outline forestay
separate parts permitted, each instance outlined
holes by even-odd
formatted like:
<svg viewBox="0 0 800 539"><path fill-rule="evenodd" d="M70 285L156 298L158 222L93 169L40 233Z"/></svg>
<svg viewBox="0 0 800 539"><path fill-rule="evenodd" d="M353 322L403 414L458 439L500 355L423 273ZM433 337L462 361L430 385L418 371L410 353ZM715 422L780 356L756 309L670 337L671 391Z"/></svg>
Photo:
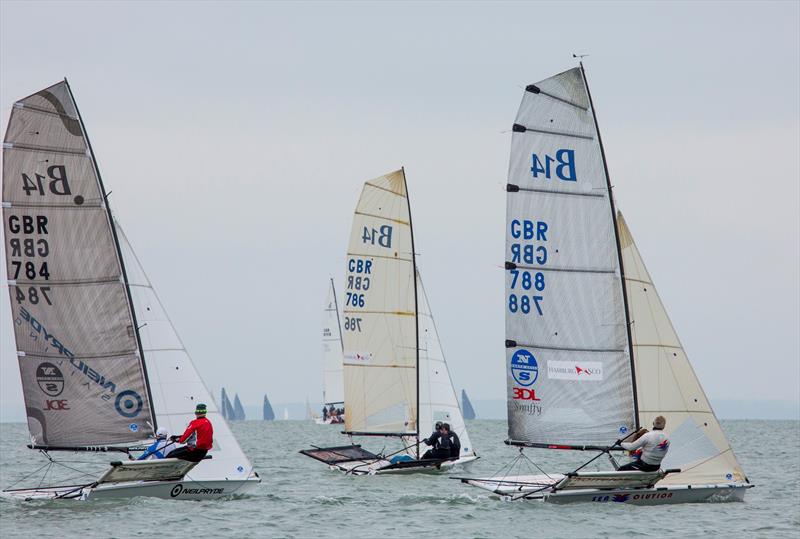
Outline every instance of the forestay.
<svg viewBox="0 0 800 539"><path fill-rule="evenodd" d="M415 434L417 430L417 333L415 268L410 214L404 172L399 170L365 183L355 212L348 249L346 279L343 302L344 383L347 431L380 434Z"/></svg>
<svg viewBox="0 0 800 539"><path fill-rule="evenodd" d="M649 426L656 415L665 415L667 419L666 431L670 441L670 448L661 468L680 468L683 472L667 476L660 484L694 484L745 481L745 476L725 436L694 372L623 217L620 213L617 218L630 314L638 396L640 425Z"/></svg>
<svg viewBox="0 0 800 539"><path fill-rule="evenodd" d="M418 271L419 315L420 348L419 371L419 416L420 434L426 436L432 433L436 421L450 424L451 430L458 435L461 445L460 457L474 455L475 451L470 440L445 359L425 289Z"/></svg>
<svg viewBox="0 0 800 539"><path fill-rule="evenodd" d="M137 337L137 327L105 192L79 114L66 80L14 103L4 141L2 190L6 263L13 321L29 429L35 444L49 446L79 446L137 442L151 437L155 426L142 356Z"/></svg>
<svg viewBox="0 0 800 539"><path fill-rule="evenodd" d="M323 352L323 401L324 405L344 403L343 360L343 346L337 300L333 280L331 280L323 314L322 344Z"/></svg>
<svg viewBox="0 0 800 539"><path fill-rule="evenodd" d="M623 293L612 206L600 140L582 70L575 68L526 88L513 129L507 192L506 253L506 328L509 441L516 444L573 446L607 445L636 426L635 405Z"/></svg>
<svg viewBox="0 0 800 539"><path fill-rule="evenodd" d="M191 480L198 481L216 479L243 480L248 478L253 468L243 452L199 374L134 252L121 227L117 222L117 229L129 280L134 306L138 315L141 339L146 359L153 401L159 427L164 427L172 434L182 434L192 418L196 403L205 403L208 409L207 416L214 428L213 448L210 453L212 459L203 461L191 471Z"/></svg>

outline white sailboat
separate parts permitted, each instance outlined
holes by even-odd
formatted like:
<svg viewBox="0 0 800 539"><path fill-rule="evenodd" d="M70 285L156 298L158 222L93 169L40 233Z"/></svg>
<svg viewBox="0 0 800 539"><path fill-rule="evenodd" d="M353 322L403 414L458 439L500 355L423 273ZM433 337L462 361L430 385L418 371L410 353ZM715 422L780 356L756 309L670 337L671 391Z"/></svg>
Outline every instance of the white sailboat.
<svg viewBox="0 0 800 539"><path fill-rule="evenodd" d="M343 344L339 311L334 282L331 278L323 315L322 343L323 357L323 403L324 411L322 417L315 414L314 419L317 424L344 424L344 413L338 413L344 410L344 399Z"/></svg>
<svg viewBox="0 0 800 539"><path fill-rule="evenodd" d="M349 436L374 436L399 438L404 448L393 454L375 454L356 444L300 451L338 470L356 474L366 474L439 470L475 460L477 456L469 438L441 348L426 294L417 270L410 210L404 171L399 170L365 183L354 217L348 251L345 296L343 315L345 430ZM421 441L432 432L437 421L449 423L462 442L459 454L447 459L423 458L426 447Z"/></svg>
<svg viewBox="0 0 800 539"><path fill-rule="evenodd" d="M510 498L562 503L577 502L624 503L640 505L742 500L750 484L737 460L696 377L622 216L616 213L595 113L582 65L527 87L513 129L507 193L506 251L506 354L509 444L521 447L518 459L527 460L523 447L575 450L596 450L610 458L610 471L581 471L588 463L568 473L519 475L500 473L488 478L461 478L463 482ZM617 444L660 415L666 416L669 451L657 472L621 471L611 451L622 450Z"/></svg>
<svg viewBox="0 0 800 539"><path fill-rule="evenodd" d="M85 499L153 496L168 499L212 499L251 492L261 481L238 444L194 366L118 223L113 218L93 153L67 80L14 103L4 142L2 202L11 309L32 449L41 450L55 464L55 451L120 452L130 458L152 440L157 428L166 428L171 434L182 434L197 403L206 403L214 431L213 447L206 459L197 464L175 459L115 461L106 472L88 483L5 489L2 495L25 499Z"/></svg>

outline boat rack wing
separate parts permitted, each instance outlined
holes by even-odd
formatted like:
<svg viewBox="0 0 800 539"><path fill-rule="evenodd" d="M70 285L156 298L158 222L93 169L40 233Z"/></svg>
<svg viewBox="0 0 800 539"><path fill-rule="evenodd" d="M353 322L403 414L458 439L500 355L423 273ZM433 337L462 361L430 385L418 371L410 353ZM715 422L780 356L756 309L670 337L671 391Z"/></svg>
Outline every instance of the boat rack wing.
<svg viewBox="0 0 800 539"><path fill-rule="evenodd" d="M679 472L680 470L658 470L653 472L629 471L587 472L570 473L553 486L553 491L560 490L595 489L632 488L647 488L651 487L669 473Z"/></svg>
<svg viewBox="0 0 800 539"><path fill-rule="evenodd" d="M329 465L335 465L340 463L356 461L369 461L382 459L381 457L364 449L359 445L350 445L342 446L301 450L300 453L320 461Z"/></svg>
<svg viewBox="0 0 800 539"><path fill-rule="evenodd" d="M129 461L124 462L120 461L111 462L111 468L104 473L97 482L98 484L137 481L172 481L181 479L198 463L174 458L167 458L155 460Z"/></svg>

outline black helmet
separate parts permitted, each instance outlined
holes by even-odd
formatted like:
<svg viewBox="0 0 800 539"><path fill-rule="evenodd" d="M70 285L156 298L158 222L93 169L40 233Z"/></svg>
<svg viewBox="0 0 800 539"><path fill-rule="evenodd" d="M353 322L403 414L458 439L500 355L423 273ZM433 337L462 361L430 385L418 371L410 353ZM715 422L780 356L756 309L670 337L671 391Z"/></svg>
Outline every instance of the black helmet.
<svg viewBox="0 0 800 539"><path fill-rule="evenodd" d="M441 421L437 421L435 424L435 430L437 430L441 429L443 425Z"/></svg>

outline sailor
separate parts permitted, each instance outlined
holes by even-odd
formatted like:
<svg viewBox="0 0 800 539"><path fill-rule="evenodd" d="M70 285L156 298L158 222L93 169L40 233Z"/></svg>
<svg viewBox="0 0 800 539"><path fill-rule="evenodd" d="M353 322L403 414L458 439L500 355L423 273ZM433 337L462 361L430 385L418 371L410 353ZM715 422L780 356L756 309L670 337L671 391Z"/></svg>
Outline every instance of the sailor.
<svg viewBox="0 0 800 539"><path fill-rule="evenodd" d="M460 440L457 434L453 430L452 432L449 423L444 423L443 428L445 435L449 438L450 442L450 449L449 454L446 458L458 458L460 454L461 445Z"/></svg>
<svg viewBox="0 0 800 539"><path fill-rule="evenodd" d="M206 416L207 410L206 404L198 403L195 410L195 419L191 421L184 433L180 436L171 436L170 438L173 442L186 443L187 445L171 451L166 458L177 458L193 462L197 462L201 461L212 447L213 441L213 426Z"/></svg>
<svg viewBox="0 0 800 539"><path fill-rule="evenodd" d="M327 407L326 408L323 404L322 410L323 416L323 420L327 420L328 416L328 412Z"/></svg>
<svg viewBox="0 0 800 539"><path fill-rule="evenodd" d="M669 446L669 441L663 430L666 425L666 419L662 416L657 416L653 422L653 431L641 435L633 442L623 442L619 444L625 449L629 451L637 451L640 447L642 451L640 458L620 467L618 471L626 471L635 470L647 472L651 472L659 470L662 461L668 452Z"/></svg>
<svg viewBox="0 0 800 539"><path fill-rule="evenodd" d="M439 440L443 426L442 422L436 421L434 429L431 435L427 438L422 440L425 444L433 447L425 452L422 458L425 459L429 459L438 458L434 456L439 446Z"/></svg>
<svg viewBox="0 0 800 539"><path fill-rule="evenodd" d="M146 460L161 459L165 457L165 450L167 446L172 445L172 443L168 441L168 431L164 428L159 428L156 432L156 438L153 444L152 444L139 456L137 460Z"/></svg>

